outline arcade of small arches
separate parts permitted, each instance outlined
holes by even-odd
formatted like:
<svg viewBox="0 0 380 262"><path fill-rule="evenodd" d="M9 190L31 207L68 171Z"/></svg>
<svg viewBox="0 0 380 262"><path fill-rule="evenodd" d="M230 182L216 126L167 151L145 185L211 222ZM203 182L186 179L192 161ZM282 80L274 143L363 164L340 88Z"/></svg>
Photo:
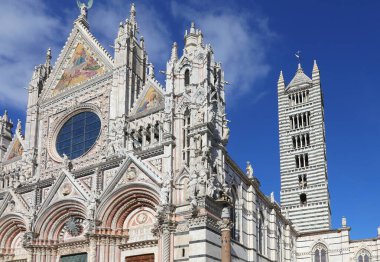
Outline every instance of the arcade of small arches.
<svg viewBox="0 0 380 262"><path fill-rule="evenodd" d="M151 124L147 124L146 126L140 126L136 128L131 129L129 132L129 139L130 139L132 143L133 149L141 149L147 147L156 145L162 142L163 136L163 132L162 125L159 121L155 121L155 122Z"/></svg>

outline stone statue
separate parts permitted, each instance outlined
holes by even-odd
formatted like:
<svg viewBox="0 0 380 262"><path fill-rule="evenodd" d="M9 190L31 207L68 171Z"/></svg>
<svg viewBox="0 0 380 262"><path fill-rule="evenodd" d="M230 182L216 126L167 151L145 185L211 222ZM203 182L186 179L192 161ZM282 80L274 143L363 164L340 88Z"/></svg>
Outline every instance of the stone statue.
<svg viewBox="0 0 380 262"><path fill-rule="evenodd" d="M87 13L88 9L90 9L91 8L93 4L93 0L89 0L87 6L85 3L81 3L80 0L77 0L77 4L81 12L81 16L87 17Z"/></svg>
<svg viewBox="0 0 380 262"><path fill-rule="evenodd" d="M161 203L162 205L166 205L169 204L169 196L171 187L172 179L170 175L171 174L167 174L164 179L161 189Z"/></svg>
<svg viewBox="0 0 380 262"><path fill-rule="evenodd" d="M202 108L199 108L198 112L197 110L197 118L196 116L197 122L198 124L202 124L204 121L204 114Z"/></svg>
<svg viewBox="0 0 380 262"><path fill-rule="evenodd" d="M247 176L249 179L253 179L253 169L249 161L247 161L246 172Z"/></svg>
<svg viewBox="0 0 380 262"><path fill-rule="evenodd" d="M68 170L69 172L71 167L71 162L67 155L65 154L63 154L63 163L64 169Z"/></svg>
<svg viewBox="0 0 380 262"><path fill-rule="evenodd" d="M207 170L205 169L201 169L200 173L199 171L198 184L198 195L200 196L204 196L206 195L207 181Z"/></svg>
<svg viewBox="0 0 380 262"><path fill-rule="evenodd" d="M194 171L190 176L188 187L188 195L190 199L195 199L197 194L197 185L198 181L197 179L197 175Z"/></svg>
<svg viewBox="0 0 380 262"><path fill-rule="evenodd" d="M202 136L199 134L198 134L194 136L195 152L196 155L198 155L201 153L202 147L201 149L202 145L201 147L202 141Z"/></svg>
<svg viewBox="0 0 380 262"><path fill-rule="evenodd" d="M230 136L230 130L228 126L228 124L229 120L226 119L224 114L223 121L223 131L222 140L222 144L225 145L227 144Z"/></svg>

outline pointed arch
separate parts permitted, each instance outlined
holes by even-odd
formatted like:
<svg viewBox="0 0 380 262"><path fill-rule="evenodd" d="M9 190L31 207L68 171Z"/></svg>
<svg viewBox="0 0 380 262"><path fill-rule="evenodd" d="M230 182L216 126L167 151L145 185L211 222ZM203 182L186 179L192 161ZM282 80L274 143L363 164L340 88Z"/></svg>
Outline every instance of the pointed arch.
<svg viewBox="0 0 380 262"><path fill-rule="evenodd" d="M320 242L316 244L315 244L312 250L312 262L327 262L329 261L328 256L328 249L326 245Z"/></svg>

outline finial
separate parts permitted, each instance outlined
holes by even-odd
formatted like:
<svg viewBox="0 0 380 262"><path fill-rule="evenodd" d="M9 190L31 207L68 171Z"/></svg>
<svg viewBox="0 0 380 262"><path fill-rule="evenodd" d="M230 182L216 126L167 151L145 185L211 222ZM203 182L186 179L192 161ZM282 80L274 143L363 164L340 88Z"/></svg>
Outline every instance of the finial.
<svg viewBox="0 0 380 262"><path fill-rule="evenodd" d="M21 120L19 118L17 121L16 131L21 132L21 128L22 128L21 124Z"/></svg>
<svg viewBox="0 0 380 262"><path fill-rule="evenodd" d="M178 49L177 44L175 41L172 46L171 57L171 61L177 61L178 59Z"/></svg>
<svg viewBox="0 0 380 262"><path fill-rule="evenodd" d="M133 3L131 4L130 15L130 19L131 21L135 21L136 13L135 4Z"/></svg>
<svg viewBox="0 0 380 262"><path fill-rule="evenodd" d="M47 52L46 53L46 60L45 65L46 67L50 67L51 65L51 61L52 57L51 48L48 48Z"/></svg>
<svg viewBox="0 0 380 262"><path fill-rule="evenodd" d="M343 216L342 219L342 228L346 228L347 226L347 222L346 217Z"/></svg>
<svg viewBox="0 0 380 262"><path fill-rule="evenodd" d="M9 121L8 112L9 111L5 110L3 116L3 121L8 122Z"/></svg>
<svg viewBox="0 0 380 262"><path fill-rule="evenodd" d="M302 69L301 64L301 51L297 51L295 54L296 57L298 61L298 70Z"/></svg>
<svg viewBox="0 0 380 262"><path fill-rule="evenodd" d="M192 22L191 23L190 33L193 33L194 35L195 31L195 24L196 23Z"/></svg>

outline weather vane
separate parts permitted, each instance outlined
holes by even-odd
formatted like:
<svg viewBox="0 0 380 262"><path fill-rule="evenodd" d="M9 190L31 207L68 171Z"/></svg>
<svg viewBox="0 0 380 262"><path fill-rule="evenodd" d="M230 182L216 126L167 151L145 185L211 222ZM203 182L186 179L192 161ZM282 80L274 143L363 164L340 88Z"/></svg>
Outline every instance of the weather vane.
<svg viewBox="0 0 380 262"><path fill-rule="evenodd" d="M77 0L77 4L80 10L81 10L81 14L84 16L87 16L87 10L91 8L93 4L93 0L88 0L88 3L87 4L83 3L79 0Z"/></svg>
<svg viewBox="0 0 380 262"><path fill-rule="evenodd" d="M301 64L301 51L298 50L295 54L295 55L297 59L299 64Z"/></svg>

